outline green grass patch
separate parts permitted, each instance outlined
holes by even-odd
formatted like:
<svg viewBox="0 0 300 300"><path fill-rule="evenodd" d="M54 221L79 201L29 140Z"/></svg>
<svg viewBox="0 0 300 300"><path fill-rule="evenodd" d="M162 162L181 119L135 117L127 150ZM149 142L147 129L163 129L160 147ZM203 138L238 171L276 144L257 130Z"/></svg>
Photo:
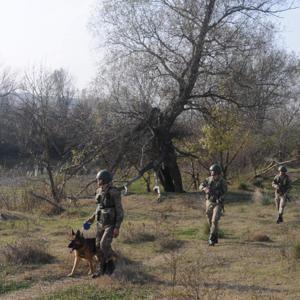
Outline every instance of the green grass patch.
<svg viewBox="0 0 300 300"><path fill-rule="evenodd" d="M126 300L126 299L130 300L137 299L147 299L149 295L150 291L142 288L134 289L130 288L126 289L117 289L103 290L91 285L87 286L80 285L82 286L77 286L60 291L54 293L50 295L43 297L37 299L42 300L87 300L85 299L94 300L117 300L122 299Z"/></svg>
<svg viewBox="0 0 300 300"><path fill-rule="evenodd" d="M0 295L15 291L22 289L25 289L30 287L31 286L31 282L27 281L18 282L10 281L6 281L0 278Z"/></svg>
<svg viewBox="0 0 300 300"><path fill-rule="evenodd" d="M175 234L177 237L185 239L192 239L196 238L199 232L199 228L197 227L195 228L184 228L176 231Z"/></svg>

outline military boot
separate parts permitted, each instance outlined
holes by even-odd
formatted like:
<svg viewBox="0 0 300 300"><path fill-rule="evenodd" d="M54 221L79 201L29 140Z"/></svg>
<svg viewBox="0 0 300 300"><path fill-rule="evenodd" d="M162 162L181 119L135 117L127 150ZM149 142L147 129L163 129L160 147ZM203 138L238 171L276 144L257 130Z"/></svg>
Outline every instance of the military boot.
<svg viewBox="0 0 300 300"><path fill-rule="evenodd" d="M115 269L115 264L113 259L110 259L104 266L104 272L105 274L110 276L111 275L112 275Z"/></svg>
<svg viewBox="0 0 300 300"><path fill-rule="evenodd" d="M96 278L102 276L104 274L105 268L104 270L105 265L102 263L100 263L95 273L93 273L91 277L94 278Z"/></svg>
<svg viewBox="0 0 300 300"><path fill-rule="evenodd" d="M283 222L283 218L282 214L279 214L276 222L278 224Z"/></svg>
<svg viewBox="0 0 300 300"><path fill-rule="evenodd" d="M215 234L210 234L208 241L208 245L210 246L214 246L216 242Z"/></svg>

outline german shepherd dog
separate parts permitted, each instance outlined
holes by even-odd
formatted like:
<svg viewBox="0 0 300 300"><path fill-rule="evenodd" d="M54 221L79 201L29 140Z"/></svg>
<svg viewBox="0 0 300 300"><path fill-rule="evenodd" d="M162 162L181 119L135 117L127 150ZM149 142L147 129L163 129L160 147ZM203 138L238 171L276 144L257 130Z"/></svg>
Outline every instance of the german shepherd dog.
<svg viewBox="0 0 300 300"><path fill-rule="evenodd" d="M78 229L76 233L72 230L71 235L71 240L67 248L71 248L71 254L74 250L74 262L73 267L71 273L68 274L69 277L73 276L74 272L77 267L80 260L86 260L88 261L89 269L89 273L87 274L91 274L95 271L93 262L95 257L96 257L96 239L94 238L84 238L83 233L81 233Z"/></svg>
<svg viewBox="0 0 300 300"><path fill-rule="evenodd" d="M80 260L87 260L89 267L89 274L93 274L95 272L94 263L94 258L98 259L96 255L96 238L84 238L83 234L78 229L76 233L72 229L71 236L71 240L67 248L71 248L71 254L74 250L74 262L72 270L68 275L69 277L73 276L74 272L76 269ZM110 275L114 272L115 266L115 262L117 258L117 255L114 251L111 259L105 264L104 269L104 274Z"/></svg>

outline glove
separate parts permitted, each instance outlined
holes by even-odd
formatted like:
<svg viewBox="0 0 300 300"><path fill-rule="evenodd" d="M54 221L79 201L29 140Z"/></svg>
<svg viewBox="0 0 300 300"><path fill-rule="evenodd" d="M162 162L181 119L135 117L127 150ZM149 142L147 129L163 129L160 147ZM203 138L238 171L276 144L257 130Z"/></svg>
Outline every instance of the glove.
<svg viewBox="0 0 300 300"><path fill-rule="evenodd" d="M90 229L91 223L87 221L83 224L83 229L85 230L89 230Z"/></svg>

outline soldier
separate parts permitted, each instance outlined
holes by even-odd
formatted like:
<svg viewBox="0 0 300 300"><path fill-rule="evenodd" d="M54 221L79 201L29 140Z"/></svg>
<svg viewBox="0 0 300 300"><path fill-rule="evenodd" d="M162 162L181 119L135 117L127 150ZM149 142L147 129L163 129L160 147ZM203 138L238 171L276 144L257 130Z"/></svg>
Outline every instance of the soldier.
<svg viewBox="0 0 300 300"><path fill-rule="evenodd" d="M96 250L99 263L99 269L91 276L95 278L103 274L109 262L111 262L113 251L111 247L112 239L118 237L120 226L123 220L123 209L121 201L121 194L119 190L112 185L113 176L108 170L101 170L96 177L98 187L95 199L97 203L97 207L95 212L83 225L84 229L89 229L91 224L96 220Z"/></svg>
<svg viewBox="0 0 300 300"><path fill-rule="evenodd" d="M213 164L210 169L211 176L206 179L199 187L200 191L204 191L206 195L206 214L207 218L210 228L210 233L208 242L209 246L214 246L218 241L218 223L220 219L224 206L223 201L224 201L223 197L227 190L227 183L225 179L221 175L221 168L218 164Z"/></svg>
<svg viewBox="0 0 300 300"><path fill-rule="evenodd" d="M291 188L292 188L291 183L291 181L289 177L286 173L287 173L287 168L284 166L280 166L278 169L279 173L274 178L273 183L272 181L272 186L275 190L275 202L278 213L278 217L276 223L278 224L282 222L283 222L283 216L284 208L288 199L288 193Z"/></svg>

